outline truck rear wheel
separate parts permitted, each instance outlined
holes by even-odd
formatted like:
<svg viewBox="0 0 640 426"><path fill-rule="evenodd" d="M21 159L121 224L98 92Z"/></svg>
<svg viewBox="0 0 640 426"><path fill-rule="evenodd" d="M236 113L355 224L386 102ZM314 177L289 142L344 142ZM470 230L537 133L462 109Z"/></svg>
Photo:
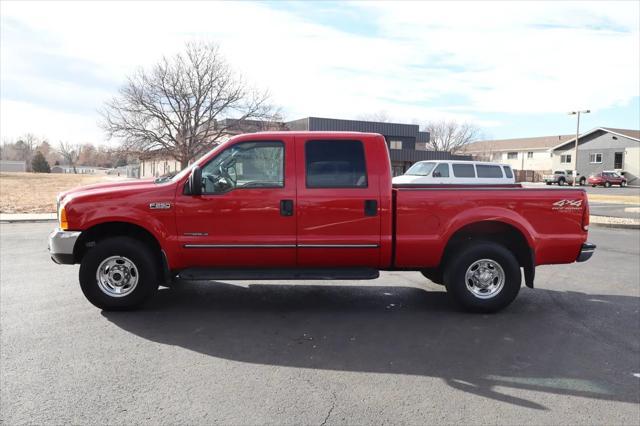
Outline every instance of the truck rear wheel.
<svg viewBox="0 0 640 426"><path fill-rule="evenodd" d="M104 310L126 310L136 308L151 298L157 290L159 282L159 272L160 268L150 249L140 241L127 237L113 237L99 242L97 246L87 252L82 260L79 273L80 286L86 298L95 306Z"/></svg>
<svg viewBox="0 0 640 426"><path fill-rule="evenodd" d="M447 291L456 302L467 310L479 312L495 312L509 305L515 298L520 290L521 282L521 274L520 267L514 255L504 246L489 241L473 242L449 261L445 269L444 280Z"/></svg>

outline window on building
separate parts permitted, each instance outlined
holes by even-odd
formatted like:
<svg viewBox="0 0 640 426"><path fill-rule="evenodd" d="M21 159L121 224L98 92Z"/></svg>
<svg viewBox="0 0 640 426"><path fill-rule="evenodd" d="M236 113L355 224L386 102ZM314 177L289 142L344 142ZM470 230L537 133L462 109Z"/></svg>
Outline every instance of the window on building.
<svg viewBox="0 0 640 426"><path fill-rule="evenodd" d="M393 149L399 150L402 149L402 141L396 140L391 140L390 143L390 148Z"/></svg>
<svg viewBox="0 0 640 426"><path fill-rule="evenodd" d="M560 160L561 163L571 163L572 159L572 158L571 154L563 154L565 155L561 155Z"/></svg>
<svg viewBox="0 0 640 426"><path fill-rule="evenodd" d="M533 157L533 151L532 153L531 151L527 153L527 157L528 159L532 159Z"/></svg>
<svg viewBox="0 0 640 426"><path fill-rule="evenodd" d="M202 175L204 183L204 193L222 193L238 188L280 188L284 186L284 146L282 142L260 141L262 142L246 142L235 144L213 159L202 168Z"/></svg>
<svg viewBox="0 0 640 426"><path fill-rule="evenodd" d="M502 178L503 176L500 166L487 165L483 165L477 164L476 167L478 177L483 178Z"/></svg>
<svg viewBox="0 0 640 426"><path fill-rule="evenodd" d="M507 155L507 159L517 159L518 157L518 152L508 152Z"/></svg>
<svg viewBox="0 0 640 426"><path fill-rule="evenodd" d="M344 141L318 140L307 142L305 146L306 174L306 187L311 188L358 188L367 187L367 178L363 143L359 141Z"/></svg>
<svg viewBox="0 0 640 426"><path fill-rule="evenodd" d="M623 159L624 153L622 152L616 152L614 155L614 169L622 169L623 167Z"/></svg>
<svg viewBox="0 0 640 426"><path fill-rule="evenodd" d="M435 177L446 177L446 178L450 177L449 170L449 164L447 163L441 163L440 162L433 172L432 176Z"/></svg>
<svg viewBox="0 0 640 426"><path fill-rule="evenodd" d="M475 177L475 172L473 164L454 164L452 165L453 169L453 173L455 177Z"/></svg>
<svg viewBox="0 0 640 426"><path fill-rule="evenodd" d="M594 164L598 163L602 163L602 153L592 153L589 155L590 161L590 163Z"/></svg>

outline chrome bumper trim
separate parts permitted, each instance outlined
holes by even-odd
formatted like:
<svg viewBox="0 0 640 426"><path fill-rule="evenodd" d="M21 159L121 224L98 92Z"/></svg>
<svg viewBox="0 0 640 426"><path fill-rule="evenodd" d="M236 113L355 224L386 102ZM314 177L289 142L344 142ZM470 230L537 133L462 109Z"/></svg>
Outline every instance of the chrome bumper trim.
<svg viewBox="0 0 640 426"><path fill-rule="evenodd" d="M58 228L50 233L48 241L48 250L51 255L73 255L75 243L81 234L81 231L66 231Z"/></svg>
<svg viewBox="0 0 640 426"><path fill-rule="evenodd" d="M576 260L578 262L584 262L590 259L592 256L596 248L596 245L591 243L585 243L583 244L582 245L581 250Z"/></svg>

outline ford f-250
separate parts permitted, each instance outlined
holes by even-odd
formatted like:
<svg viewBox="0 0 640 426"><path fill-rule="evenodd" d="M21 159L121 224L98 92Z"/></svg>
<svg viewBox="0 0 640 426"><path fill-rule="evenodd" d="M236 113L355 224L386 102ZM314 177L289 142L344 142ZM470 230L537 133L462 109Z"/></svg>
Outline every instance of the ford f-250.
<svg viewBox="0 0 640 426"><path fill-rule="evenodd" d="M175 176L162 179L92 185L61 193L58 197L59 226L49 237L49 252L55 263L80 264L79 279L82 292L93 305L106 310L131 309L150 299L159 287L183 280L375 279L381 270L421 271L431 281L444 285L453 299L466 309L485 312L496 311L510 304L519 292L523 274L526 286L533 287L536 265L578 263L590 258L596 247L587 242L589 215L586 194L582 189L525 189L517 185L495 186L448 186L392 185L389 152L384 137L378 134L345 132L269 132L236 136L220 145Z"/></svg>

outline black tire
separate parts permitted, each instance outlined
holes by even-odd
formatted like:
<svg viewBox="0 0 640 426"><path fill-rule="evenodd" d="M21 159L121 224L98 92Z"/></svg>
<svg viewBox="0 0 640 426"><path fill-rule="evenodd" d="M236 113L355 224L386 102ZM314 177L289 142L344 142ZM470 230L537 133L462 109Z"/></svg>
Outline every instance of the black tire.
<svg viewBox="0 0 640 426"><path fill-rule="evenodd" d="M579 180L579 184L580 186L584 186L586 182L586 180L584 177Z"/></svg>
<svg viewBox="0 0 640 426"><path fill-rule="evenodd" d="M559 186L563 186L565 183L566 182L564 178L562 178L558 180L558 184Z"/></svg>
<svg viewBox="0 0 640 426"><path fill-rule="evenodd" d="M591 185L594 189L597 185L594 184Z"/></svg>
<svg viewBox="0 0 640 426"><path fill-rule="evenodd" d="M621 189L622 187L626 187L627 183L624 181L623 180L620 184Z"/></svg>
<svg viewBox="0 0 640 426"><path fill-rule="evenodd" d="M513 253L500 244L486 241L478 241L470 244L457 253L448 263L445 268L444 281L448 294L463 308L470 311L487 313L499 311L509 305L516 298L521 286L521 273L519 264ZM488 259L500 266L504 274L504 286L492 296L487 298L482 298L474 294L468 287L465 279L467 271L475 262L484 259Z"/></svg>
<svg viewBox="0 0 640 426"><path fill-rule="evenodd" d="M421 274L426 278L435 284L442 285L443 285L443 277L442 270L440 269L426 269L421 271Z"/></svg>
<svg viewBox="0 0 640 426"><path fill-rule="evenodd" d="M136 308L153 297L159 287L161 267L150 248L140 241L127 237L113 237L101 241L92 249L87 252L82 260L79 273L80 286L86 298L95 306L104 310L128 310ZM137 277L137 283L129 293L119 297L111 296L101 289L96 275L100 264L107 259L114 256L122 257L132 262L136 269L129 275Z"/></svg>
<svg viewBox="0 0 640 426"><path fill-rule="evenodd" d="M604 184L604 187L608 188L611 187L611 183L608 181L607 180Z"/></svg>

